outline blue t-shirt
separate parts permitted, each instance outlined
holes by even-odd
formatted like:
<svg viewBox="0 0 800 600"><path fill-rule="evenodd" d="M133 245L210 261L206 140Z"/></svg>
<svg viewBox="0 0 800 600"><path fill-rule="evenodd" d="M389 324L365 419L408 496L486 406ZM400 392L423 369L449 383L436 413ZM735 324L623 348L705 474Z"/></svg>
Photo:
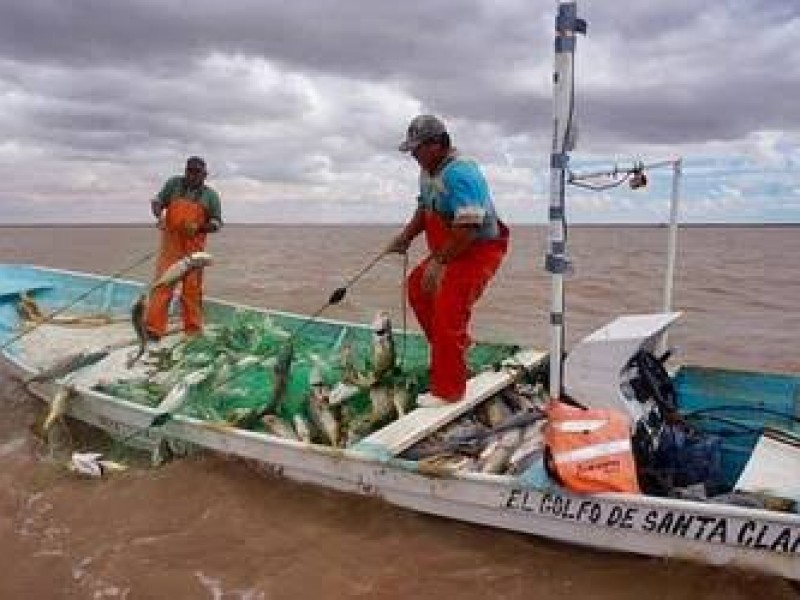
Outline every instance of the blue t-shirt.
<svg viewBox="0 0 800 600"><path fill-rule="evenodd" d="M478 239L493 239L499 236L498 220L486 180L475 161L454 155L437 175L431 176L422 170L420 177L420 194L418 198L419 206L436 212L449 224L457 226L473 226L478 228Z"/></svg>

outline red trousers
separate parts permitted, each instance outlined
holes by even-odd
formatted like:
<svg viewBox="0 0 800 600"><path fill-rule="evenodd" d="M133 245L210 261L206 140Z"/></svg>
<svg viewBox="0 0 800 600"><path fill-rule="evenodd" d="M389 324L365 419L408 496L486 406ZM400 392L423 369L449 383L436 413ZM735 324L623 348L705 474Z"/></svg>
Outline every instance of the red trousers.
<svg viewBox="0 0 800 600"><path fill-rule="evenodd" d="M199 203L183 198L173 198L167 207L162 231L160 252L157 262L155 280L171 265L193 252L205 250L206 233L198 233L192 236L187 235L185 228L190 223L199 226L205 223L207 219L205 208ZM180 298L184 332L191 334L202 331L203 318L202 311L202 269L196 269L189 273L180 283L182 287ZM175 286L171 287L160 287L152 292L147 308L146 323L149 332L160 337L166 333L169 307Z"/></svg>
<svg viewBox="0 0 800 600"><path fill-rule="evenodd" d="M445 265L440 288L432 294L422 290L423 273L431 257L424 260L409 274L408 289L409 302L429 342L431 352L430 375L430 392L443 399L454 401L461 399L465 393L467 377L466 353L471 342L468 331L473 307L500 265L508 247L508 229L501 224L502 237L496 240L478 241L455 259ZM442 222L436 223L439 217L426 218L426 234L432 253L442 246L443 239Z"/></svg>

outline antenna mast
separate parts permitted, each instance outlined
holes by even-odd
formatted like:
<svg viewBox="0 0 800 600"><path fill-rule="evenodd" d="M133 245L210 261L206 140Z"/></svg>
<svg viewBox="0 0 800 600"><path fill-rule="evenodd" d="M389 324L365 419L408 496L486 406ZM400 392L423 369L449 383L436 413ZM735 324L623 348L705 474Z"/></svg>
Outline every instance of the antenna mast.
<svg viewBox="0 0 800 600"><path fill-rule="evenodd" d="M577 2L559 2L555 25L555 51L553 85L554 115L552 148L550 160L551 179L550 192L548 245L545 268L551 275L551 297L550 398L556 400L560 398L562 390L564 335L564 276L572 269L566 247L565 202L566 175L569 159L568 152L575 148L574 99L574 55L578 33L586 34L586 22L577 17Z"/></svg>

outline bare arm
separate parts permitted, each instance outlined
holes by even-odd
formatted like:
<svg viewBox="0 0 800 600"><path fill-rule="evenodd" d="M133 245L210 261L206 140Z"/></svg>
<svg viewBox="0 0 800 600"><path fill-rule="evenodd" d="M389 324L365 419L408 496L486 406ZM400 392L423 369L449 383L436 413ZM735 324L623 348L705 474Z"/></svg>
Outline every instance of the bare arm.
<svg viewBox="0 0 800 600"><path fill-rule="evenodd" d="M386 250L388 252L405 253L411 243L424 229L424 216L423 209L417 208L414 214L405 226L400 234L392 240Z"/></svg>

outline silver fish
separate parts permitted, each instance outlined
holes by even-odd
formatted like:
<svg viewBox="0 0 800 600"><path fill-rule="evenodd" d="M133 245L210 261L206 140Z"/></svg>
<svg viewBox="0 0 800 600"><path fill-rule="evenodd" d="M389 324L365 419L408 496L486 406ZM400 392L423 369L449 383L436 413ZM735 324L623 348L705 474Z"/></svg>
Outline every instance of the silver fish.
<svg viewBox="0 0 800 600"><path fill-rule="evenodd" d="M37 374L27 379L25 383L49 381L61 378L77 370L96 363L108 356L109 352L109 348L103 348L99 350L89 351L82 351L78 353L70 355L56 362L48 368L41 371Z"/></svg>
<svg viewBox="0 0 800 600"><path fill-rule="evenodd" d="M512 415L512 411L508 406L501 398L496 397L487 402L484 407L486 418L490 427L493 428L505 423Z"/></svg>
<svg viewBox="0 0 800 600"><path fill-rule="evenodd" d="M481 455L481 472L485 473L498 474L505 472L509 464L510 459L514 452L520 444L522 439L522 433L520 429L512 429L503 433L494 441L490 443Z"/></svg>
<svg viewBox="0 0 800 600"><path fill-rule="evenodd" d="M313 390L309 396L308 401L309 414L314 425L322 434L329 445L338 447L340 443L341 431L341 427L339 422L328 404L326 396L318 390Z"/></svg>
<svg viewBox="0 0 800 600"><path fill-rule="evenodd" d="M315 362L309 371L308 378L308 383L310 387L316 386L320 386L324 385L324 377L322 372L322 368L319 364Z"/></svg>
<svg viewBox="0 0 800 600"><path fill-rule="evenodd" d="M538 410L541 407L535 402L533 397L522 393L511 388L509 388L502 391L499 395L507 404L514 408L514 412Z"/></svg>
<svg viewBox="0 0 800 600"><path fill-rule="evenodd" d="M238 370L243 370L249 367L260 363L263 359L260 357L253 355L246 355L238 360L233 367Z"/></svg>
<svg viewBox="0 0 800 600"><path fill-rule="evenodd" d="M369 389L369 396L371 407L371 420L374 425L382 424L396 415L393 390L384 386L376 386Z"/></svg>
<svg viewBox="0 0 800 600"><path fill-rule="evenodd" d="M342 374L342 382L348 384L355 384L360 378L360 374L359 374L355 364L353 349L349 343L347 343L342 345L339 354L339 361Z"/></svg>
<svg viewBox="0 0 800 600"><path fill-rule="evenodd" d="M145 352L148 341L148 336L146 328L145 319L147 304L147 294L141 294L131 308L131 321L138 340L138 351L128 359L126 366L130 369L141 357Z"/></svg>
<svg viewBox="0 0 800 600"><path fill-rule="evenodd" d="M282 346L273 369L273 390L271 402L270 404L273 410L277 410L282 402L287 390L293 357L294 355L294 349L292 343L287 343Z"/></svg>
<svg viewBox="0 0 800 600"><path fill-rule="evenodd" d="M235 407L225 415L225 422L231 425L238 426L249 421L254 420L255 409L242 407Z"/></svg>
<svg viewBox="0 0 800 600"><path fill-rule="evenodd" d="M164 414L172 413L182 405L187 399L190 387L185 381L180 381L172 387L165 397L158 405L156 409L159 413Z"/></svg>
<svg viewBox="0 0 800 600"><path fill-rule="evenodd" d="M408 385L396 385L392 390L392 399L398 418L404 416L410 409L412 402L412 395Z"/></svg>
<svg viewBox="0 0 800 600"><path fill-rule="evenodd" d="M209 266L212 262L212 255L206 252L194 252L170 265L151 285L151 291L161 287L170 287L185 277L192 271Z"/></svg>
<svg viewBox="0 0 800 600"><path fill-rule="evenodd" d="M295 440L300 440L292 427L278 416L267 414L262 417L262 422L264 425L267 432L278 437Z"/></svg>
<svg viewBox="0 0 800 600"><path fill-rule="evenodd" d="M331 389L328 401L331 406L339 405L360 393L361 388L353 384L349 383L339 382Z"/></svg>
<svg viewBox="0 0 800 600"><path fill-rule="evenodd" d="M312 439L311 428L305 417L299 414L295 414L293 417L293 423L295 431L300 440L310 443Z"/></svg>
<svg viewBox="0 0 800 600"><path fill-rule="evenodd" d="M202 368L187 375L172 388L161 402L156 408L161 415L174 413L187 399L191 389L208 378L211 374L211 368Z"/></svg>
<svg viewBox="0 0 800 600"><path fill-rule="evenodd" d="M477 419L467 416L460 418L439 432L438 442L445 444L454 444L463 440L469 440L485 436L490 430L482 423Z"/></svg>
<svg viewBox="0 0 800 600"><path fill-rule="evenodd" d="M385 375L389 374L395 369L396 359L395 347L390 316L387 311L381 311L376 316L372 324L373 332L372 346L373 356L373 375L376 382L381 380Z"/></svg>
<svg viewBox="0 0 800 600"><path fill-rule="evenodd" d="M540 421L527 426L522 433L522 440L520 444L511 455L509 461L508 472L512 474L518 474L526 470L536 460L541 456L544 450L544 435L543 433L544 421Z"/></svg>
<svg viewBox="0 0 800 600"><path fill-rule="evenodd" d="M468 457L455 454L446 453L424 458L418 462L417 467L420 473L433 476L446 476L461 471L471 470L474 466L474 461Z"/></svg>
<svg viewBox="0 0 800 600"><path fill-rule="evenodd" d="M42 426L42 431L46 434L56 421L62 418L66 412L68 403L75 390L70 386L60 386L50 404L50 408Z"/></svg>

